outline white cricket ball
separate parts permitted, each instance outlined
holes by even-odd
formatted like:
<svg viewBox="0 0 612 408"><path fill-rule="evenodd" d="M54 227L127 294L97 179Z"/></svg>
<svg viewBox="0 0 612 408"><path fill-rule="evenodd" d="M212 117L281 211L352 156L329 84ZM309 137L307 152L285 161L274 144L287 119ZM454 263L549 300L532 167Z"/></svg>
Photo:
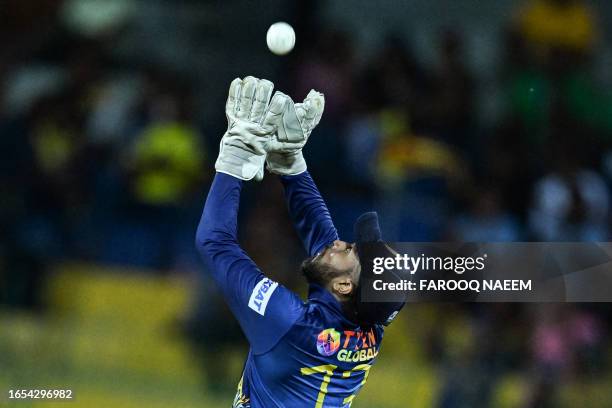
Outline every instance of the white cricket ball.
<svg viewBox="0 0 612 408"><path fill-rule="evenodd" d="M289 53L293 48L295 44L295 33L292 26L284 22L278 22L271 25L267 32L266 39L268 48L275 54L282 55Z"/></svg>

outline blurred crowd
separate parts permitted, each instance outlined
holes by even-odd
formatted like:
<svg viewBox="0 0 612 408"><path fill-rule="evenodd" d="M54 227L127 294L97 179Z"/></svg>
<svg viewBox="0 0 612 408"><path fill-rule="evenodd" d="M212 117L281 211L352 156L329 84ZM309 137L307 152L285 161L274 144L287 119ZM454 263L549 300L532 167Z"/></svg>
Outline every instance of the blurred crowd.
<svg viewBox="0 0 612 408"><path fill-rule="evenodd" d="M301 16L318 28L296 23L298 48L275 69L261 68L282 89L299 100L313 87L326 95L326 110L305 151L310 172L323 192L342 237L351 240L352 223L359 213L373 208L379 211L389 241L608 241L610 236L610 189L612 181L612 96L607 83L594 72L606 44L596 8L582 0L537 0L518 3L498 38L499 68L486 80L470 69L468 44L458 27L441 27L429 45L436 55L433 61L421 61L404 34L390 31L373 54L361 58L351 34L316 21L316 14ZM138 14L143 3L109 1L106 7L95 8L94 2L49 0L29 2L6 1L0 12L0 179L0 302L15 306L43 308L40 291L52 263L73 259L143 267L158 272L202 269L193 250L193 236L208 186L213 176L218 143L225 126L223 114L224 97L211 98L207 95L222 95L229 82L179 69L162 58L153 61L143 56L137 41L154 42L164 16L154 12ZM610 369L609 362L595 357L610 348L608 307L551 305L541 309L514 305L453 307L454 313L440 320L439 331L430 333L430 359L449 375L440 397L439 407L478 406L503 370L524 369L534 380L530 406L553 406L554 389L560 384ZM296 271L302 254L286 216L279 184L269 174L260 186L247 186L241 216L241 233L245 248L272 277L300 285ZM197 330L203 320L219 318L209 282L203 281L201 303L188 330L195 339L214 341ZM458 345L445 330L454 319L465 323ZM287 10L287 21L297 21L305 6ZM237 62L232 69L240 75L251 74ZM497 106L497 114L489 119L490 104ZM219 2L205 2L213 11ZM229 330L222 342L236 336ZM474 377L468 385L461 376Z"/></svg>

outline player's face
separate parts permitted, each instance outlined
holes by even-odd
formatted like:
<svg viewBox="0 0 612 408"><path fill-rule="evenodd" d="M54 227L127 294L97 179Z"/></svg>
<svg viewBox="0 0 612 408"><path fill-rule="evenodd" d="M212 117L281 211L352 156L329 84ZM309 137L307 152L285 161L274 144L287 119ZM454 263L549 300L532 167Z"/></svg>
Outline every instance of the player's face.
<svg viewBox="0 0 612 408"><path fill-rule="evenodd" d="M354 282L358 282L359 262L355 249L355 245L344 241L336 240L321 254L320 261L333 267L339 270L343 270L352 271L353 278Z"/></svg>

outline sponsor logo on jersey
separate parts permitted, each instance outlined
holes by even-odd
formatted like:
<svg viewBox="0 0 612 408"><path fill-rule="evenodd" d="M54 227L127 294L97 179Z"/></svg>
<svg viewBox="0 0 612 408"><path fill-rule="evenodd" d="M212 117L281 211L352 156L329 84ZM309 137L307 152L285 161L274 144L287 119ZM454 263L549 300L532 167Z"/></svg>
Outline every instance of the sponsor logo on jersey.
<svg viewBox="0 0 612 408"><path fill-rule="evenodd" d="M378 350L374 348L367 348L369 349L364 349L356 351L351 350L343 349L338 352L337 359L344 362L362 362L370 360L374 358L378 355Z"/></svg>
<svg viewBox="0 0 612 408"><path fill-rule="evenodd" d="M248 305L250 308L264 317L267 305L274 291L279 284L267 278L263 278L253 289Z"/></svg>
<svg viewBox="0 0 612 408"><path fill-rule="evenodd" d="M320 332L317 337L317 349L319 353L324 356L331 356L337 352L337 360L345 362L365 362L373 359L378 355L377 338L374 330L371 328L367 331L355 330L357 331L347 330L340 332L333 328L329 328Z"/></svg>
<svg viewBox="0 0 612 408"><path fill-rule="evenodd" d="M375 332L371 327L367 332L359 330L355 331L349 330L345 330L343 333L344 340L342 346L342 350L338 351L337 358L339 361L350 362L361 362L368 361L376 357L378 353L377 343L378 343Z"/></svg>
<svg viewBox="0 0 612 408"><path fill-rule="evenodd" d="M340 345L340 333L333 328L322 330L317 337L317 349L320 354L326 356L331 356L339 349Z"/></svg>

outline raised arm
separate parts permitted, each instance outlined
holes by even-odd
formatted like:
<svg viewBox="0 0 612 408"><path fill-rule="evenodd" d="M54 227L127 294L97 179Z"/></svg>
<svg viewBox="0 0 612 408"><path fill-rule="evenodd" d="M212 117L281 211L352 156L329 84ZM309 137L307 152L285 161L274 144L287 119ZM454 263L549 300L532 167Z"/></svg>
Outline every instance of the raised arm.
<svg viewBox="0 0 612 408"><path fill-rule="evenodd" d="M255 354L264 353L272 348L297 320L303 311L303 303L294 293L266 277L240 246L237 237L237 220L242 183L242 179L247 174L252 179L258 171L253 165L253 157L256 153L244 140L255 137L253 133L246 135L251 127L238 123L235 127L241 134L228 132L224 137L216 165L217 171L207 198L196 235L196 246L205 264L206 268L212 275L241 326Z"/></svg>
<svg viewBox="0 0 612 408"><path fill-rule="evenodd" d="M306 171L298 175L290 176L282 176L281 180L284 187L285 196L290 216L297 232L309 256L313 256L320 251L326 246L338 239L338 234L334 225L327 207L321 195L312 178L308 172Z"/></svg>
<svg viewBox="0 0 612 408"><path fill-rule="evenodd" d="M285 99L283 106L283 120L278 122L278 131L271 143L266 144L267 158L267 167L270 172L280 175L285 191L285 195L291 217L298 234L307 252L311 257L338 238L337 233L326 205L307 169L306 163L302 153L302 149L308 140L312 131L320 121L324 108L324 98L321 93L311 90L303 102L296 104L286 95L281 94Z"/></svg>
<svg viewBox="0 0 612 408"><path fill-rule="evenodd" d="M242 181L227 174L217 173L210 189L196 233L196 247L207 265L210 272L228 299L234 299L240 291L235 282L246 283L250 280L257 280L263 278L263 274L240 247L237 238L237 219Z"/></svg>

